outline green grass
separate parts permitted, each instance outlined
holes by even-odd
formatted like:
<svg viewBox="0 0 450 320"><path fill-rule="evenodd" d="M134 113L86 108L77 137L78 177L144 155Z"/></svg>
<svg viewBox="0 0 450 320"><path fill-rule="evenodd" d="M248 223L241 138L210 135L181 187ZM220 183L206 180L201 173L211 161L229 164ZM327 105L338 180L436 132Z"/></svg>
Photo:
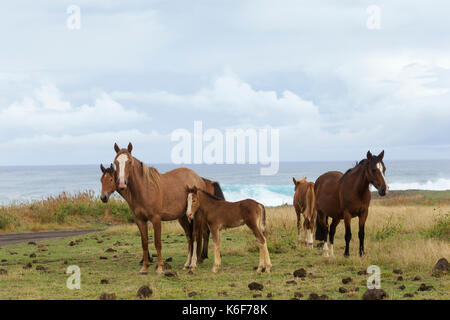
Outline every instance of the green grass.
<svg viewBox="0 0 450 320"><path fill-rule="evenodd" d="M297 291L304 295L303 299L307 299L311 292L328 295L331 299L359 299L366 290L367 275L357 275L357 271L364 270L371 264L378 264L382 269L381 279L382 287L388 294L390 299L402 299L405 293L415 293L413 299L450 299L450 282L448 277L434 278L428 266L412 266L402 267L403 281L397 281L398 274L392 273L398 266L380 259L376 255L360 258L356 256L356 242L352 242L351 258L342 257L343 247L343 239L337 239L336 258L327 259L321 256L321 249L310 249L295 245L295 231L271 235L274 241L269 240L273 270L272 274L257 274L252 268L257 265L258 259L253 236L244 228L226 231L222 235L222 269L216 274L211 273L212 259L208 259L191 275L181 269L186 259L186 241L184 235L176 231L163 234L163 250L164 258L172 257L173 261L169 263L178 276L173 278L157 275L154 270L156 263L151 264L149 275L138 275L141 252L140 240L136 229L125 227L74 238L45 241L38 243L49 251L39 251L39 246L22 244L0 248L0 261L5 258L7 262L0 262L0 269L7 269L8 275L0 275L0 299L98 299L101 293L115 293L118 299L135 299L137 291L142 285L149 285L154 291L152 299L253 299L255 292L263 295L255 299L265 299L268 293L272 293L274 299L291 299ZM68 276L64 273L69 265L78 265L81 269L81 290L70 290L65 287ZM309 274L304 280L294 279L292 272L299 268L305 268ZM254 281L264 284L262 292L249 291L247 285ZM422 282L435 287L432 291L416 292ZM342 285L342 278L350 277L354 280L350 284ZM35 266L44 266L49 271L37 271ZM69 246L69 241L83 240L74 246ZM31 269L22 269L29 261L33 265ZM194 290L199 295L189 298L188 294ZM338 291L341 286L349 291L343 294ZM118 252L108 253L104 252L110 247ZM100 284L101 279L107 279L110 284ZM421 276L420 282L412 280L417 276ZM291 280L295 280L297 284L285 284ZM397 288L404 284L407 289L401 290ZM29 258L30 253L35 253L37 257ZM108 260L101 260L99 256L106 256ZM368 239L369 248L374 242ZM96 237L104 242L98 244ZM214 252L210 246L210 256Z"/></svg>

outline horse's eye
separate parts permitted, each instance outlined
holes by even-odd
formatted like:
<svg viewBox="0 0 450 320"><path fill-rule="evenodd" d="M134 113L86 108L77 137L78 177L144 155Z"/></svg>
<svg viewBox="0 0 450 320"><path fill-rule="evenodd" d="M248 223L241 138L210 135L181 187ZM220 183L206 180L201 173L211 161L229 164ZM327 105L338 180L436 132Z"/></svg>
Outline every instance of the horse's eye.
<svg viewBox="0 0 450 320"><path fill-rule="evenodd" d="M113 182L113 179L111 177L110 182Z"/></svg>

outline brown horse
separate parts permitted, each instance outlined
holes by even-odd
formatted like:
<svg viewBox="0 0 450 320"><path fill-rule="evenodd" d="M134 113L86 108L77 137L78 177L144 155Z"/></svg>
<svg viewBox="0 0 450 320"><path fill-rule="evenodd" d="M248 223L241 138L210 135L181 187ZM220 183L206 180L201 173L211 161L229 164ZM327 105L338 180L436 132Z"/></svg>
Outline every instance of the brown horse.
<svg viewBox="0 0 450 320"><path fill-rule="evenodd" d="M359 250L360 256L364 255L364 230L371 198L369 186L371 184L377 189L380 196L385 196L389 190L385 178L385 174L386 168L383 162L384 150L377 156L373 156L369 150L366 159L361 160L354 168L348 170L345 174L335 171L325 173L317 179L315 184L316 206L318 214L318 218L316 224L316 240L324 240L324 256L334 255L333 248L335 230L341 219L344 219L345 227L345 239L346 243L344 256L349 256L349 245L351 238L351 219L355 217L359 217L359 230L358 234L360 243ZM327 240L328 228L327 221L327 217L332 217L329 233L330 248L328 250Z"/></svg>
<svg viewBox="0 0 450 320"><path fill-rule="evenodd" d="M110 196L115 192L118 192L128 203L129 195L127 190L119 190L116 183L117 179L116 171L112 163L109 168L105 168L102 163L100 167L103 174L101 178L102 189L101 194L101 199L104 203L108 202ZM202 228L203 232L203 246L201 254L198 252L196 253L200 256L199 263L208 257L209 230L205 223L200 223L200 227ZM219 183L215 181L207 180L209 179L201 178L205 181L206 190L220 198L225 199ZM200 249L202 242L201 236L197 241L199 245L198 244L198 249ZM140 260L140 265L142 265L144 259ZM149 254L149 260L151 263L152 259ZM183 226L182 222L179 223Z"/></svg>
<svg viewBox="0 0 450 320"><path fill-rule="evenodd" d="M301 215L303 214L304 218L304 222L303 226L305 231L305 243L307 243L310 248L313 248L313 231L315 223L316 215L315 204L314 183L310 182L307 182L306 178L303 178L297 181L294 177L293 180L295 187L295 191L293 203L297 216L297 225L298 233L297 240L299 244L301 241Z"/></svg>
<svg viewBox="0 0 450 320"><path fill-rule="evenodd" d="M197 222L197 229L200 227L202 231L203 239L203 246L201 254L197 251L197 256L201 257L197 260L201 264L204 259L208 258L208 248L210 232L205 220L204 222L201 218ZM206 178L202 178L205 183L205 191L213 195L214 195L220 199L225 200L225 198L220 186L220 184L216 181L212 181ZM200 232L196 232L194 239L196 242L196 247L200 248L202 241Z"/></svg>
<svg viewBox="0 0 450 320"><path fill-rule="evenodd" d="M117 172L117 186L119 191L128 193L126 199L135 217L135 221L140 231L143 251L143 264L140 273L145 275L149 266L148 253L148 235L147 222L149 221L153 224L154 232L154 242L158 257L157 274L163 273L163 261L161 251L161 222L174 220L178 219L184 230L188 239L188 248L189 256L184 268L190 267L190 259L192 247L192 229L185 215L187 194L184 185L188 184L196 186L200 188L205 188L205 181L193 171L186 168L180 168L161 174L153 167L149 167L131 155L133 145L130 143L127 149L120 149L116 143L113 147L117 153L114 162Z"/></svg>
<svg viewBox="0 0 450 320"><path fill-rule="evenodd" d="M221 262L220 250L221 246L220 231L225 228L231 228L238 227L245 224L251 229L257 239L260 252L260 258L257 272L262 272L265 262L266 268L266 272L270 272L272 265L270 259L265 234L266 220L265 209L263 205L253 200L249 199L237 202L229 202L218 198L194 186L186 188L188 194L186 215L190 220L194 219L194 225L195 227L195 221L199 216L204 218L212 234L213 240L215 247L215 254L214 265L211 271L216 272L219 270ZM196 252L195 247L193 252Z"/></svg>

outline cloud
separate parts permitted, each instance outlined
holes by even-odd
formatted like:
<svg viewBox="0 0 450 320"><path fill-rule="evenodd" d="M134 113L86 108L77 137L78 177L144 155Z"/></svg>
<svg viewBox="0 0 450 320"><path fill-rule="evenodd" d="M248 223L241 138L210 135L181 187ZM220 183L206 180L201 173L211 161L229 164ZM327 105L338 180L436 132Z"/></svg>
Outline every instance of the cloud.
<svg viewBox="0 0 450 320"><path fill-rule="evenodd" d="M83 104L80 106L74 106L68 101L64 100L61 92L53 84L47 84L35 90L33 96L27 96L18 101L14 102L5 108L0 109L0 121L2 125L0 128L0 135L2 139L14 137L31 137L39 135L47 135L60 136L66 134L78 135L115 129L119 130L127 129L151 120L149 116L143 114L131 109L126 109L121 105L110 97L107 93L100 93L91 105L87 104Z"/></svg>

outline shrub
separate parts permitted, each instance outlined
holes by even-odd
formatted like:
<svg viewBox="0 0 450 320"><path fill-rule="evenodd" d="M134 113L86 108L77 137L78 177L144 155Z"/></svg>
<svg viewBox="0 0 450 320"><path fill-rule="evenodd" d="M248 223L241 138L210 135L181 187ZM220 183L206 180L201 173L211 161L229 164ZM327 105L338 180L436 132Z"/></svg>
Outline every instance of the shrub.
<svg viewBox="0 0 450 320"><path fill-rule="evenodd" d="M377 231L375 237L377 240L381 240L386 239L402 232L402 225L399 223L393 223L392 220L392 215L391 215L388 220L386 224L383 226L381 230Z"/></svg>
<svg viewBox="0 0 450 320"><path fill-rule="evenodd" d="M437 238L445 240L450 240L450 212L447 213L438 215L435 219L435 223L434 224L429 230L424 232L425 237L430 238Z"/></svg>

